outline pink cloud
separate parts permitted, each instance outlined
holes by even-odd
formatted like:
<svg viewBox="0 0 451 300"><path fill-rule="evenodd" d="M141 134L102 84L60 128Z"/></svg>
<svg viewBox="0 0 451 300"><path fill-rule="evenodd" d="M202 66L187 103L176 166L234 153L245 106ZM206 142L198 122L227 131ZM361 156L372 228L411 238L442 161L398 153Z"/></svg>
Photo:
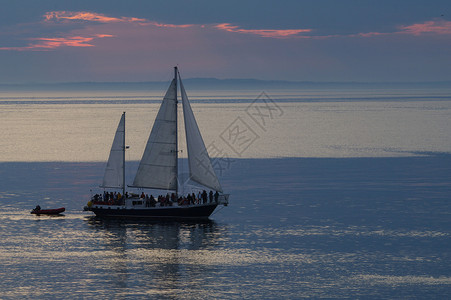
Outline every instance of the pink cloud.
<svg viewBox="0 0 451 300"><path fill-rule="evenodd" d="M161 23L150 21L146 21L148 22L143 22L139 24L144 25L149 25L158 27L171 28L187 28L195 26L194 24L178 24L180 25L175 24Z"/></svg>
<svg viewBox="0 0 451 300"><path fill-rule="evenodd" d="M434 20L422 23L414 24L406 26L400 26L401 31L399 33L408 34L418 36L424 34L451 35L451 21L438 20Z"/></svg>
<svg viewBox="0 0 451 300"><path fill-rule="evenodd" d="M44 16L44 22L63 21L86 21L102 23L136 23L142 25L147 25L159 27L176 28L186 28L194 26L193 24L181 24L181 25L165 23L161 23L140 18L128 17L123 17L117 18L113 17L109 17L103 14L96 13L90 12L82 12L60 11L55 11L51 12L47 12Z"/></svg>
<svg viewBox="0 0 451 300"><path fill-rule="evenodd" d="M372 37L381 36L389 34L390 33L374 32L369 32L365 33L359 33L354 35L350 35L350 37L363 37L367 38Z"/></svg>
<svg viewBox="0 0 451 300"><path fill-rule="evenodd" d="M145 19L123 17L119 18L109 17L102 14L95 13L89 12L82 12L60 11L55 11L51 12L47 12L44 16L44 21L48 22L55 21L88 21L104 23L109 23L130 22L145 22Z"/></svg>
<svg viewBox="0 0 451 300"><path fill-rule="evenodd" d="M360 33L356 34L348 35L348 37L362 37L367 38L379 36L396 35L402 34L403 35L411 35L415 36L426 35L451 35L451 21L437 20L433 20L422 23L418 23L410 25L405 25L399 26L397 31L391 32L376 32Z"/></svg>
<svg viewBox="0 0 451 300"><path fill-rule="evenodd" d="M312 31L311 29L287 29L283 30L267 29L242 29L238 27L240 26L233 25L229 23L222 23L214 26L218 29L236 33L251 34L258 35L263 37L278 38L285 38L297 36L301 33L308 33Z"/></svg>
<svg viewBox="0 0 451 300"><path fill-rule="evenodd" d="M112 35L103 34L100 34L89 37L75 36L69 37L47 38L32 38L28 40L36 41L35 43L31 43L27 46L21 47L0 47L0 50L6 50L25 51L29 50L42 51L47 51L66 46L67 47L93 47L94 45L90 43L92 41L96 38L112 37Z"/></svg>
<svg viewBox="0 0 451 300"><path fill-rule="evenodd" d="M163 33L164 29L179 30L191 28L191 34L195 34L198 39L203 40L211 34L217 34L218 31L231 33L252 35L264 38L287 39L319 39L342 38L372 38L380 36L399 35L409 35L413 36L428 35L451 35L451 21L437 20L414 24L400 26L392 32L366 32L344 35L312 35L313 29L244 29L239 26L230 23L208 24L179 24L163 23L141 18L129 17L113 17L94 12L52 11L44 14L42 23L34 24L38 28L48 25L57 26L61 24L79 23L83 23L83 28L78 30L71 28L69 32L60 34L55 37L43 37L23 38L31 42L27 45L20 47L0 47L0 50L29 51L47 51L65 47L94 47L96 39L108 37L127 37L145 35L148 27ZM159 37L158 40L173 37L176 32L172 31L163 37ZM98 34L98 32L110 32L114 34ZM139 30L140 27L145 31Z"/></svg>
<svg viewBox="0 0 451 300"><path fill-rule="evenodd" d="M34 38L30 40L38 41L39 42L29 47L38 48L45 48L50 49L57 48L62 46L77 47L92 47L93 45L88 43L90 42L95 38L93 37L89 37L73 36L75 37L57 38Z"/></svg>
<svg viewBox="0 0 451 300"><path fill-rule="evenodd" d="M251 34L268 38L284 38L301 37L300 34L311 32L311 29L288 29L284 30L266 29L243 29L229 23L213 24L180 24L162 23L141 18L127 17L112 17L102 14L93 12L73 11L52 11L44 14L42 24L52 24L78 22L82 22L86 23L85 27L90 33L86 35L86 29L76 34L72 31L59 37L44 37L28 38L26 39L34 42L22 47L0 47L0 50L31 51L31 50L40 51L46 51L64 47L91 47L95 46L93 42L96 38L113 37L111 34L95 34L101 27L103 32L106 26L98 27L103 25L116 24L115 27L108 27L106 31L121 31L120 28L127 24L141 26L149 26L158 28L177 29L195 28L197 32L210 29L243 34ZM137 30L136 26L133 30Z"/></svg>

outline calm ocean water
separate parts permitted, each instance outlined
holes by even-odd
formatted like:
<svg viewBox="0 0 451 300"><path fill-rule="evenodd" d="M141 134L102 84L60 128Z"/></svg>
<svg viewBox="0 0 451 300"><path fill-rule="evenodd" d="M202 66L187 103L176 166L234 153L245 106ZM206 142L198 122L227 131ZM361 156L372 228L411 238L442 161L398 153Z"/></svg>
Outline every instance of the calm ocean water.
<svg viewBox="0 0 451 300"><path fill-rule="evenodd" d="M25 95L20 93L4 95L0 100L0 125L5 129L1 140L0 223L0 298L79 298L240 299L244 298L285 299L314 298L443 299L451 296L451 120L451 97L448 91L377 91L363 90L315 91L311 90L279 93L221 93L216 99L200 92L191 96L195 113L225 190L232 194L230 205L216 212L207 223L172 222L162 223L112 221L100 220L81 210L100 182L114 131L122 111L127 111L130 144L128 178L132 177L155 115L157 96L99 94L94 97L82 93ZM28 213L38 203L43 207L67 207L63 217L37 217ZM234 129L247 129L246 139L237 142Z"/></svg>

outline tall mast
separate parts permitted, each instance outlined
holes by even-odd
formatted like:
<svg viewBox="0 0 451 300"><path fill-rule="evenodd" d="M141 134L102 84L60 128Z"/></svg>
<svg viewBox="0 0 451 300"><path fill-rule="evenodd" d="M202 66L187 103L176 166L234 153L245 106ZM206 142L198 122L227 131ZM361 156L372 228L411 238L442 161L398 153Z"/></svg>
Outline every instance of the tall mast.
<svg viewBox="0 0 451 300"><path fill-rule="evenodd" d="M175 133L176 138L175 145L175 152L176 158L175 162L176 174L176 187L175 194L177 199L178 197L178 133L177 112L178 108L177 93L177 77L178 69L176 65L174 68L175 92L175 130L176 128Z"/></svg>
<svg viewBox="0 0 451 300"><path fill-rule="evenodd" d="M123 191L122 195L124 198L125 200L125 153L126 149L125 138L125 112L123 112L124 120L124 129L123 127L124 132L123 137Z"/></svg>

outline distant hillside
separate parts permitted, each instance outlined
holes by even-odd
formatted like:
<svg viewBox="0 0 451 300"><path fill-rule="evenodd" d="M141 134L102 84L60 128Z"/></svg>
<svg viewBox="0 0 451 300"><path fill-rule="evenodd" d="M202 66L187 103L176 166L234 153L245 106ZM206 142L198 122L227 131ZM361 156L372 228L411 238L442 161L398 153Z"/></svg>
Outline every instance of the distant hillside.
<svg viewBox="0 0 451 300"><path fill-rule="evenodd" d="M451 82L392 82L380 83L358 82L318 82L296 81L269 80L247 79L227 79L205 78L190 78L182 80L187 88L191 90L226 90L230 89L251 90L292 89L317 88L435 88L451 88ZM97 90L101 91L114 90L134 90L138 91L155 90L165 90L170 82L156 81L152 82L78 82L56 83L39 83L17 84L0 84L0 91L62 91L66 90L73 91L84 91Z"/></svg>

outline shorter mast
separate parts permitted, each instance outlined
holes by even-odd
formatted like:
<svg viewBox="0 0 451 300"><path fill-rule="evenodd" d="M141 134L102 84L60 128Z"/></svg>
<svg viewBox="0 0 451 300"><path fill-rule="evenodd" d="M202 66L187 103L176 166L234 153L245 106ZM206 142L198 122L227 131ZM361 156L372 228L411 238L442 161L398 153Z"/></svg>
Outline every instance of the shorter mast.
<svg viewBox="0 0 451 300"><path fill-rule="evenodd" d="M125 191L126 187L125 182L125 153L126 149L125 138L125 112L123 112L124 121L123 124L123 133L124 131L123 138L123 162L122 167L123 165L123 171L123 191L122 196L125 200Z"/></svg>
<svg viewBox="0 0 451 300"><path fill-rule="evenodd" d="M177 86L178 68L176 65L174 68L175 92L175 157L176 155L175 162L175 173L176 177L175 192L176 199L178 199L178 120L177 122L178 116L178 111L177 113L178 108L177 91L178 91Z"/></svg>

